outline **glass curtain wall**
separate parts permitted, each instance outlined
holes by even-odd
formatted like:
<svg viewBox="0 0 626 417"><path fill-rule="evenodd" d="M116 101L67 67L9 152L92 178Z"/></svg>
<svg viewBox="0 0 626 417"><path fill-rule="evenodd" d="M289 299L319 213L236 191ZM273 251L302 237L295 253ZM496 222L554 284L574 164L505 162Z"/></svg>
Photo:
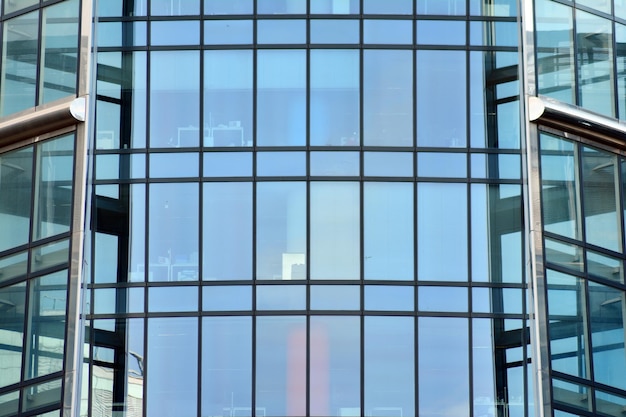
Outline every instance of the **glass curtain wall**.
<svg viewBox="0 0 626 417"><path fill-rule="evenodd" d="M526 416L530 414L523 227L516 2L512 1L241 0L151 1L100 1L97 13L97 81L89 297L86 305L89 325L81 415L173 416L438 416L442 414L474 416Z"/></svg>

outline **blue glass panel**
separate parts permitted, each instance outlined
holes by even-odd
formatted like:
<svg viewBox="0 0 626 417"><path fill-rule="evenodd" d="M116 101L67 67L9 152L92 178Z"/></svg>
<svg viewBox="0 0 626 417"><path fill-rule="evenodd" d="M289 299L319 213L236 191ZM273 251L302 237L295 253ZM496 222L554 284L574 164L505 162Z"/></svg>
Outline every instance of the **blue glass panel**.
<svg viewBox="0 0 626 417"><path fill-rule="evenodd" d="M363 41L367 44L413 44L413 20L385 20L377 19L375 20L363 20Z"/></svg>
<svg viewBox="0 0 626 417"><path fill-rule="evenodd" d="M360 59L358 50L311 50L310 55L310 144L325 146L355 146L360 144L359 129L359 65Z"/></svg>
<svg viewBox="0 0 626 417"><path fill-rule="evenodd" d="M416 104L417 130L417 146L450 147L462 147L466 145L467 141L466 110L466 53L461 51L417 51L416 66L417 100Z"/></svg>
<svg viewBox="0 0 626 417"><path fill-rule="evenodd" d="M359 6L360 0L310 0L309 5L311 14L354 14L359 13Z"/></svg>
<svg viewBox="0 0 626 417"><path fill-rule="evenodd" d="M468 234L467 217L467 190L465 184L453 184L419 183L417 200L418 208L418 279L422 280L453 281L466 281L468 276L467 267L468 255L467 238Z"/></svg>
<svg viewBox="0 0 626 417"><path fill-rule="evenodd" d="M373 285L366 285L364 291L364 309L372 311L414 311L415 290L413 286L395 286Z"/></svg>
<svg viewBox="0 0 626 417"><path fill-rule="evenodd" d="M155 21L151 23L151 45L198 45L200 42L200 21Z"/></svg>
<svg viewBox="0 0 626 417"><path fill-rule="evenodd" d="M364 275L365 279L388 280L414 280L414 197L414 185L410 183L365 182L364 187Z"/></svg>
<svg viewBox="0 0 626 417"><path fill-rule="evenodd" d="M204 160L203 168L205 177L233 177L252 176L252 154L247 152L205 152L203 156Z"/></svg>
<svg viewBox="0 0 626 417"><path fill-rule="evenodd" d="M148 307L150 312L165 312L188 311L198 311L198 288L194 286L192 287L175 287L169 286L167 287L158 287L148 288Z"/></svg>
<svg viewBox="0 0 626 417"><path fill-rule="evenodd" d="M0 230L4 231L0 235L0 252L9 249L28 243L29 235L31 211L31 200L33 168L33 146L16 151L1 154L2 166L0 173Z"/></svg>
<svg viewBox="0 0 626 417"><path fill-rule="evenodd" d="M421 20L417 22L417 44L448 45L465 45L466 41L466 29L465 22L461 21L426 20L425 20Z"/></svg>
<svg viewBox="0 0 626 417"><path fill-rule="evenodd" d="M363 12L367 14L413 14L413 0L363 0Z"/></svg>
<svg viewBox="0 0 626 417"><path fill-rule="evenodd" d="M360 156L358 152L336 152L327 151L323 152L310 152L310 175L315 176L358 176L360 172Z"/></svg>
<svg viewBox="0 0 626 417"><path fill-rule="evenodd" d="M287 44L306 43L306 20L275 19L273 20L257 20L257 43L262 44Z"/></svg>
<svg viewBox="0 0 626 417"><path fill-rule="evenodd" d="M251 20L210 20L205 21L204 34L204 44L220 44L224 45L237 44L251 44L253 40L253 26Z"/></svg>
<svg viewBox="0 0 626 417"><path fill-rule="evenodd" d="M364 175L376 177L413 177L414 175L413 165L414 155L411 153L387 152L364 152Z"/></svg>
<svg viewBox="0 0 626 417"><path fill-rule="evenodd" d="M343 285L312 285L310 288L310 308L313 310L360 310L360 287L352 285L351 286Z"/></svg>
<svg viewBox="0 0 626 417"><path fill-rule="evenodd" d="M154 16L168 16L191 15L195 15L199 14L200 0L150 0L150 13Z"/></svg>
<svg viewBox="0 0 626 417"><path fill-rule="evenodd" d="M302 14L306 13L306 0L257 0L257 14Z"/></svg>
<svg viewBox="0 0 626 417"><path fill-rule="evenodd" d="M419 152L417 158L418 176L423 177L461 178L467 177L467 155L463 153L447 153Z"/></svg>
<svg viewBox="0 0 626 417"><path fill-rule="evenodd" d="M150 165L150 176L154 178L168 178L191 177L197 177L199 173L199 155L196 153L152 153L149 155Z"/></svg>
<svg viewBox="0 0 626 417"><path fill-rule="evenodd" d="M303 146L306 142L306 55L304 50L258 50L257 55L257 142L258 146Z"/></svg>
<svg viewBox="0 0 626 417"><path fill-rule="evenodd" d="M415 416L415 398L414 319L410 317L386 317L366 316L364 324L364 395L365 415L382 416Z"/></svg>
<svg viewBox="0 0 626 417"><path fill-rule="evenodd" d="M419 381L429 381L419 384L419 415L430 416L440 414L469 415L469 357L468 320L463 318L443 318L425 317L418 319L419 361Z"/></svg>
<svg viewBox="0 0 626 417"><path fill-rule="evenodd" d="M252 358L252 325L250 317L204 317L202 323L202 396L201 401L202 415L211 416L220 416L225 415L232 416L251 417ZM264 415L259 412L255 415Z"/></svg>
<svg viewBox="0 0 626 417"><path fill-rule="evenodd" d="M257 176L274 176L278 177L285 176L304 176L306 173L306 153L302 152L258 152L256 155L256 162Z"/></svg>
<svg viewBox="0 0 626 417"><path fill-rule="evenodd" d="M422 286L418 288L418 310L423 311L452 312L468 312L468 289L465 287L450 287Z"/></svg>
<svg viewBox="0 0 626 417"><path fill-rule="evenodd" d="M417 14L443 15L464 15L466 12L466 0L417 0ZM478 0L482 2L483 0Z"/></svg>
<svg viewBox="0 0 626 417"><path fill-rule="evenodd" d="M26 283L19 283L11 286L0 288L0 306L2 310L3 333L2 338L2 344L0 344L0 354L3 358L2 373L0 380L0 387L4 387L19 382L21 378L22 360L26 297Z"/></svg>
<svg viewBox="0 0 626 417"><path fill-rule="evenodd" d="M282 316L270 317L258 316L256 322L256 415L298 417L306 415L306 373L307 329L305 316Z"/></svg>
<svg viewBox="0 0 626 417"><path fill-rule="evenodd" d="M251 310L252 306L252 290L250 286L207 286L203 288L203 310L208 311L228 311Z"/></svg>
<svg viewBox="0 0 626 417"><path fill-rule="evenodd" d="M256 310L306 310L306 286L280 285L258 285L256 288Z"/></svg>
<svg viewBox="0 0 626 417"><path fill-rule="evenodd" d="M251 14L253 11L253 0L204 0L204 13L208 15L233 14Z"/></svg>
<svg viewBox="0 0 626 417"><path fill-rule="evenodd" d="M312 19L310 22L310 42L313 44L354 44L359 43L360 36L359 33L360 29L358 20L334 20Z"/></svg>
<svg viewBox="0 0 626 417"><path fill-rule="evenodd" d="M147 394L146 409L147 415L158 417L170 417L174 415L183 415L188 416L197 415L198 387L198 318L148 318L148 333L146 375Z"/></svg>
<svg viewBox="0 0 626 417"><path fill-rule="evenodd" d="M326 417L331 415L354 416L360 402L360 317L313 316L310 320L310 367L309 384L310 402L310 416Z"/></svg>

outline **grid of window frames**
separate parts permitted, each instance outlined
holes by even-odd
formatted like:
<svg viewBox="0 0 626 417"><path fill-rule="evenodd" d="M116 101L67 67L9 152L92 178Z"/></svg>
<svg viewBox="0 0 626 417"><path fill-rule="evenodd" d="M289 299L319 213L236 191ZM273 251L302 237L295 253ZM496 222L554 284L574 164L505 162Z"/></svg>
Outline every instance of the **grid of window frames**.
<svg viewBox="0 0 626 417"><path fill-rule="evenodd" d="M623 152L602 149L560 137L557 132L545 131L540 136L542 194L550 350L554 404L557 408L583 416L618 416L626 405L626 357L624 347L624 319L626 304L626 286L624 282L624 204L626 197L626 160Z"/></svg>
<svg viewBox="0 0 626 417"><path fill-rule="evenodd" d="M524 269L516 2L512 1L344 0L100 1L97 13L97 90L90 290L87 304L90 343L85 364L82 416L124 411L126 415L277 416L435 416L445 410L456 415L530 415Z"/></svg>
<svg viewBox="0 0 626 417"><path fill-rule="evenodd" d="M554 98L566 103L574 104L603 115L626 120L626 0L535 0L535 31L538 93Z"/></svg>
<svg viewBox="0 0 626 417"><path fill-rule="evenodd" d="M77 87L79 16L80 0L51 0L47 1L31 0L3 0L0 27L2 35L2 63L0 67L0 117L5 116L62 98L76 95Z"/></svg>
<svg viewBox="0 0 626 417"><path fill-rule="evenodd" d="M43 141L0 154L0 286L0 416L32 416L37 415L60 416L65 345L69 257L75 134L71 132Z"/></svg>

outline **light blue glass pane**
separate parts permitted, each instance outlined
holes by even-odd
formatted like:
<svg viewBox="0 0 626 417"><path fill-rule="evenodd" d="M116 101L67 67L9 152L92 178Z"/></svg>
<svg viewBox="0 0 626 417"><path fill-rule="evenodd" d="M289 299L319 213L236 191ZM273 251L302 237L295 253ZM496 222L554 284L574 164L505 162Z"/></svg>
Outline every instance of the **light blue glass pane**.
<svg viewBox="0 0 626 417"><path fill-rule="evenodd" d="M277 19L275 20L257 20L257 43L262 44L285 44L306 43L306 20L297 20Z"/></svg>
<svg viewBox="0 0 626 417"><path fill-rule="evenodd" d="M252 279L252 188L250 183L234 183L204 183L203 220L203 280L233 280Z"/></svg>
<svg viewBox="0 0 626 417"><path fill-rule="evenodd" d="M198 373L198 318L148 318L147 368L151 370L147 375L146 384L147 388L146 411L147 415L158 417L169 417L173 415L197 415Z"/></svg>
<svg viewBox="0 0 626 417"><path fill-rule="evenodd" d="M4 116L31 107L35 106L37 66L36 58L38 54L39 12L35 11L4 22L3 57L0 85L2 85L2 94L0 98L0 115Z"/></svg>
<svg viewBox="0 0 626 417"><path fill-rule="evenodd" d="M468 290L464 287L439 287L423 286L418 288L418 310L423 311L450 312L468 312Z"/></svg>
<svg viewBox="0 0 626 417"><path fill-rule="evenodd" d="M257 0L257 14L302 14L306 13L306 0Z"/></svg>
<svg viewBox="0 0 626 417"><path fill-rule="evenodd" d="M198 45L200 41L200 21L155 21L151 23L151 45Z"/></svg>
<svg viewBox="0 0 626 417"><path fill-rule="evenodd" d="M626 397L622 396L613 395L599 390L595 390L596 402L596 408L598 412L604 415L610 416L615 414L616 410L620 410L626 408Z"/></svg>
<svg viewBox="0 0 626 417"><path fill-rule="evenodd" d="M19 391L15 391L7 394L0 395L0 407L3 411L4 415L9 416L18 414L19 406Z"/></svg>
<svg viewBox="0 0 626 417"><path fill-rule="evenodd" d="M258 176L302 176L306 174L306 154L303 152L258 152L256 155L256 167Z"/></svg>
<svg viewBox="0 0 626 417"><path fill-rule="evenodd" d="M27 272L28 264L27 260L28 258L28 252L22 252L20 253L0 258L0 271L2 271L2 274L0 274L0 283L17 278L21 276L25 276Z"/></svg>
<svg viewBox="0 0 626 417"><path fill-rule="evenodd" d="M207 152L203 154L204 162L203 168L205 177L229 177L252 176L252 154L247 152Z"/></svg>
<svg viewBox="0 0 626 417"><path fill-rule="evenodd" d="M413 146L413 78L412 51L404 50L364 50L363 55L363 104L364 144L370 146ZM438 86L438 95L441 91L441 86ZM431 86L434 81L430 80Z"/></svg>
<svg viewBox="0 0 626 417"><path fill-rule="evenodd" d="M417 43L420 44L443 45L465 45L466 41L466 29L465 22L460 21L426 20L421 20L417 22Z"/></svg>
<svg viewBox="0 0 626 417"><path fill-rule="evenodd" d="M489 313L520 314L523 312L522 299L523 295L522 290L511 288L472 288L472 308L474 312Z"/></svg>
<svg viewBox="0 0 626 417"><path fill-rule="evenodd" d="M258 316L256 322L256 415L300 417L306 415L307 337L307 326L304 316L282 316L268 317Z"/></svg>
<svg viewBox="0 0 626 417"><path fill-rule="evenodd" d="M498 140L498 147L508 149L520 149L520 138L519 109L519 100L502 103L497 105L496 114L497 112Z"/></svg>
<svg viewBox="0 0 626 417"><path fill-rule="evenodd" d="M419 415L436 415L440 413L453 413L457 415L469 415L469 354L468 323L467 319L455 318L418 318L419 381L428 381L427 384L419 384ZM450 410L452 406L454 411Z"/></svg>
<svg viewBox="0 0 626 417"><path fill-rule="evenodd" d="M364 291L364 309L372 311L414 311L414 286L393 286L371 285L366 285Z"/></svg>
<svg viewBox="0 0 626 417"><path fill-rule="evenodd" d="M207 286L203 288L203 311L228 311L251 310L252 306L252 290L250 286Z"/></svg>
<svg viewBox="0 0 626 417"><path fill-rule="evenodd" d="M617 88L618 108L619 112L618 117L622 120L626 120L626 94L619 93L626 91L626 77L619 76L617 79ZM626 74L626 51L624 48L618 47L615 52L617 56L617 64L616 73L621 74ZM617 45L622 45L626 44L626 26L615 23L615 36ZM616 5L615 11L616 15L621 14L622 18L626 18L626 0L623 0L623 6L618 8Z"/></svg>
<svg viewBox="0 0 626 417"><path fill-rule="evenodd" d="M146 155L142 154L131 154L130 157L130 178L146 178Z"/></svg>
<svg viewBox="0 0 626 417"><path fill-rule="evenodd" d="M493 1L479 0L470 0L470 15L495 16L512 17L517 16L517 0L497 0ZM430 0L433 2L438 2L435 0Z"/></svg>
<svg viewBox="0 0 626 417"><path fill-rule="evenodd" d="M210 20L205 21L204 34L204 44L223 44L227 45L232 44L251 44L253 37L253 28L252 21L248 20Z"/></svg>
<svg viewBox="0 0 626 417"><path fill-rule="evenodd" d="M324 49L310 51L310 144L325 146L355 146L360 144L359 129L359 54L357 50L328 50Z"/></svg>
<svg viewBox="0 0 626 417"><path fill-rule="evenodd" d="M521 179L521 159L519 155L498 155L498 163L499 173L498 177L501 179Z"/></svg>
<svg viewBox="0 0 626 417"><path fill-rule="evenodd" d="M360 317L336 316L315 316L310 318L310 384L309 388L310 396L310 416L326 417L335 414L332 410L339 410L339 414L354 416L355 405L357 410L360 399L360 362L361 357L360 326Z"/></svg>
<svg viewBox="0 0 626 417"><path fill-rule="evenodd" d="M97 45L100 47L122 46L122 22L99 22L96 27L97 35Z"/></svg>
<svg viewBox="0 0 626 417"><path fill-rule="evenodd" d="M127 293L128 301L128 313L144 313L144 303L145 299L144 288L129 288Z"/></svg>
<svg viewBox="0 0 626 417"><path fill-rule="evenodd" d="M467 176L467 155L459 153L445 153L419 152L417 158L418 176L423 177L463 178Z"/></svg>
<svg viewBox="0 0 626 417"><path fill-rule="evenodd" d="M58 241L41 246L34 249L35 254L31 258L30 272L32 273L57 266L66 265L69 261L69 240L61 240L63 241Z"/></svg>
<svg viewBox="0 0 626 417"><path fill-rule="evenodd" d="M394 416L415 415L415 370L414 319L410 317L387 317L365 316L364 322L364 397L365 415L382 416Z"/></svg>
<svg viewBox="0 0 626 417"><path fill-rule="evenodd" d="M281 285L258 285L256 288L256 310L302 310L306 309L306 286Z"/></svg>
<svg viewBox="0 0 626 417"><path fill-rule="evenodd" d="M150 159L150 176L156 178L168 178L191 177L197 177L199 173L199 159L197 153L153 153L149 155Z"/></svg>
<svg viewBox="0 0 626 417"><path fill-rule="evenodd" d="M359 184L355 182L312 182L310 186L310 269L311 279L360 279L360 217L359 213L360 199Z"/></svg>
<svg viewBox="0 0 626 417"><path fill-rule="evenodd" d="M204 13L208 15L233 14L251 14L253 11L253 0L204 0Z"/></svg>
<svg viewBox="0 0 626 417"><path fill-rule="evenodd" d="M359 20L334 20L312 19L310 22L310 42L314 44L354 44L358 43L360 38L359 31Z"/></svg>
<svg viewBox="0 0 626 417"><path fill-rule="evenodd" d="M364 185L364 275L365 279L387 280L414 280L414 209L414 185L410 183L400 183L368 182Z"/></svg>
<svg viewBox="0 0 626 417"><path fill-rule="evenodd" d="M464 147L467 142L466 109L466 53L459 51L417 51L416 63L417 105L416 113L417 121L417 146L450 147Z"/></svg>
<svg viewBox="0 0 626 417"><path fill-rule="evenodd" d="M180 273L188 270L197 271L198 264L199 192L198 183L171 183L169 184L151 184L149 188L149 281L182 281L198 278L190 274Z"/></svg>
<svg viewBox="0 0 626 417"><path fill-rule="evenodd" d="M358 152L336 152L327 151L323 152L310 152L310 175L315 176L355 176L359 175L360 169L360 157Z"/></svg>
<svg viewBox="0 0 626 417"><path fill-rule="evenodd" d="M146 247L145 243L146 229L146 184L134 184L129 186L129 197L133 202L129 210L130 227L128 232L129 240L128 257L129 255L128 278L130 282L141 282L145 280L146 268L144 268Z"/></svg>
<svg viewBox="0 0 626 417"><path fill-rule="evenodd" d="M470 23L470 44L473 45L498 46L503 46L516 47L518 44L518 34L517 32L518 26L516 22L488 22L474 21Z"/></svg>
<svg viewBox="0 0 626 417"><path fill-rule="evenodd" d="M496 373L494 331L494 327L495 323L490 319L472 319L472 364L474 370L480 369L480 372L473 372L473 384L474 416L484 415L497 415L497 408L496 403L498 399L496 387Z"/></svg>
<svg viewBox="0 0 626 417"><path fill-rule="evenodd" d="M103 155L95 155L95 179L100 180L120 179L120 155L110 154L105 154Z"/></svg>
<svg viewBox="0 0 626 417"><path fill-rule="evenodd" d="M253 80L252 71L252 51L246 50L215 50L213 51L205 51L204 70L204 122L203 145L208 146L252 146L252 84Z"/></svg>
<svg viewBox="0 0 626 417"><path fill-rule="evenodd" d="M150 11L152 16L170 16L191 15L195 15L199 14L200 0L150 0Z"/></svg>
<svg viewBox="0 0 626 417"><path fill-rule="evenodd" d="M582 253L583 252L582 248L576 245L564 243L556 240L546 238L544 243L545 249L545 257L547 262L550 263L561 266L575 272L584 272L584 259Z"/></svg>
<svg viewBox="0 0 626 417"><path fill-rule="evenodd" d="M3 358L2 375L0 378L0 386L4 387L19 382L21 378L22 359L24 324L25 319L26 289L25 282L11 286L0 288L0 305L2 309L3 332L2 341L0 345L0 354Z"/></svg>
<svg viewBox="0 0 626 417"><path fill-rule="evenodd" d="M359 13L359 0L310 0L309 5L311 14L354 14Z"/></svg>
<svg viewBox="0 0 626 417"><path fill-rule="evenodd" d="M204 317L202 321L202 394L201 402L202 415L211 416L233 415L245 417L251 417L252 361L252 325L250 317Z"/></svg>
<svg viewBox="0 0 626 417"><path fill-rule="evenodd" d="M412 20L364 20L363 25L363 35L364 43L369 44L412 44L413 40L413 24Z"/></svg>
<svg viewBox="0 0 626 417"><path fill-rule="evenodd" d="M198 146L199 140L199 134L189 134L190 129L199 129L199 108L200 96L199 92L200 80L200 56L198 51L153 51L150 56L151 60L150 71L150 147L179 147Z"/></svg>
<svg viewBox="0 0 626 417"><path fill-rule="evenodd" d="M590 277L594 277L622 283L624 282L624 265L622 260L617 258L611 257L587 250L586 252L588 273Z"/></svg>
<svg viewBox="0 0 626 417"><path fill-rule="evenodd" d="M417 0L417 14L443 15L464 15L466 11L465 0Z"/></svg>
<svg viewBox="0 0 626 417"><path fill-rule="evenodd" d="M430 281L466 281L468 276L467 267L468 256L467 239L468 234L467 217L467 190L465 184L453 184L419 183L417 199L418 209L418 279Z"/></svg>
<svg viewBox="0 0 626 417"><path fill-rule="evenodd" d="M302 182L258 182L256 190L256 208L257 212L256 221L256 279L281 280L306 279L306 184Z"/></svg>
<svg viewBox="0 0 626 417"><path fill-rule="evenodd" d="M31 214L31 198L33 170L33 146L21 150L4 153L0 155L0 230L4 231L0 235L0 252L27 243L29 238L29 226Z"/></svg>
<svg viewBox="0 0 626 417"><path fill-rule="evenodd" d="M360 310L360 287L356 286L336 285L312 285L310 288L310 308L313 310Z"/></svg>
<svg viewBox="0 0 626 417"><path fill-rule="evenodd" d="M148 307L150 312L169 312L194 311L198 310L198 287L169 287L154 287L148 289Z"/></svg>
<svg viewBox="0 0 626 417"><path fill-rule="evenodd" d="M414 173L413 166L413 153L384 152L364 152L364 173L366 176L395 177L413 177Z"/></svg>
<svg viewBox="0 0 626 417"><path fill-rule="evenodd" d="M53 380L44 382L24 388L22 390L21 398L22 406L21 411L26 412L36 409L38 407L58 407L60 404L62 396L62 380L60 379Z"/></svg>
<svg viewBox="0 0 626 417"><path fill-rule="evenodd" d="M93 242L94 266L93 281L96 283L114 283L118 281L117 272L118 240L118 236L110 234L99 233L97 231Z"/></svg>
<svg viewBox="0 0 626 417"><path fill-rule="evenodd" d="M306 142L306 55L304 50L258 50L257 55L257 146L303 146Z"/></svg>
<svg viewBox="0 0 626 417"><path fill-rule="evenodd" d="M367 14L413 14L413 0L363 0L363 12Z"/></svg>

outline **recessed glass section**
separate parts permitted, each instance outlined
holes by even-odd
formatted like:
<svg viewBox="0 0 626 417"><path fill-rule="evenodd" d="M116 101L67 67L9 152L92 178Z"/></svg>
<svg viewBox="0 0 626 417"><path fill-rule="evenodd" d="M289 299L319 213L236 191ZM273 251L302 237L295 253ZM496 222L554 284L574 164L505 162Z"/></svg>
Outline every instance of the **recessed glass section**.
<svg viewBox="0 0 626 417"><path fill-rule="evenodd" d="M203 162L204 176L207 177L248 177L252 176L252 154L248 152L205 152L203 156L204 160Z"/></svg>
<svg viewBox="0 0 626 417"><path fill-rule="evenodd" d="M309 20L310 36L310 42L313 44L355 44L359 43L360 37L360 22L357 20L332 19L334 20L316 19ZM320 1L315 1L315 4L320 4Z"/></svg>

